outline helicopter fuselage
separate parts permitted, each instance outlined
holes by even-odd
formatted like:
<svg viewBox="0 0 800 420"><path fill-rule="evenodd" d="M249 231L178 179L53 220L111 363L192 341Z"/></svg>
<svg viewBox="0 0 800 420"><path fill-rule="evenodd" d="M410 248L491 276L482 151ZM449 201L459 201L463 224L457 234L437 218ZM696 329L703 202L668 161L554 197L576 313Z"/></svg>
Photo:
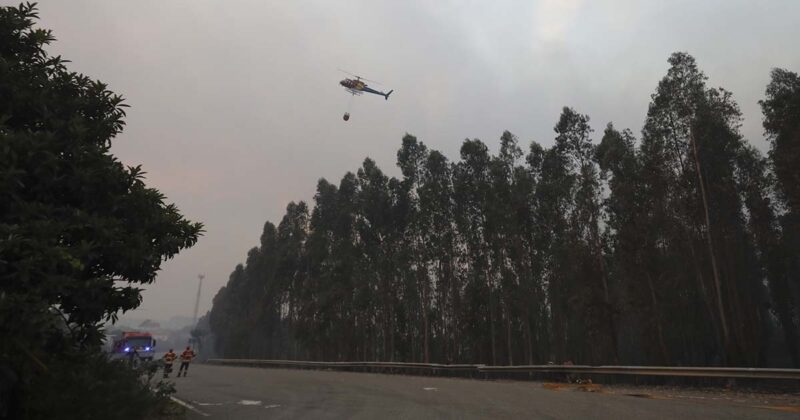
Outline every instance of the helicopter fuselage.
<svg viewBox="0 0 800 420"><path fill-rule="evenodd" d="M386 99L388 99L388 96L393 92L386 93L369 88L366 83L360 80L356 79L345 79L339 82L344 87L351 93L354 95L359 95L366 92L382 96Z"/></svg>

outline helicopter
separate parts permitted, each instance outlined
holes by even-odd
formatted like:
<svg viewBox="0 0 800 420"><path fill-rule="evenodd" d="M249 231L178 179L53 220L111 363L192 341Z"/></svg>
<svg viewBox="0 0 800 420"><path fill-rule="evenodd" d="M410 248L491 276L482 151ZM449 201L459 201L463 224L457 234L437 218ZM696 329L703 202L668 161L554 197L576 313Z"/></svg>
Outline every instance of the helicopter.
<svg viewBox="0 0 800 420"><path fill-rule="evenodd" d="M339 82L346 90L354 96L357 95L361 95L365 92L383 96L387 101L393 90L386 93L371 88L364 82L366 81L374 83L379 83L362 77L340 69L338 70L354 77L353 79L347 78ZM343 120L348 121L350 116L348 111L344 113Z"/></svg>
<svg viewBox="0 0 800 420"><path fill-rule="evenodd" d="M385 99L388 100L389 96L393 91L393 89L386 93L382 92L369 88L367 84L362 80L367 80L356 76L356 79L345 79L340 81L340 85L344 86L351 94L356 95L360 95L366 92L384 96Z"/></svg>

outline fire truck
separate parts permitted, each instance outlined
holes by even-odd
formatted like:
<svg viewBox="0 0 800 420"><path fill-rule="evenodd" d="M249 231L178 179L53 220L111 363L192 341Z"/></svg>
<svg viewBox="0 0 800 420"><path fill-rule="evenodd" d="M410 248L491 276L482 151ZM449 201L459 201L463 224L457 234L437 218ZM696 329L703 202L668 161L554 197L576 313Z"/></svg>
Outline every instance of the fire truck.
<svg viewBox="0 0 800 420"><path fill-rule="evenodd" d="M141 360L153 360L155 353L156 341L149 332L129 331L131 332L122 332L121 336L114 340L113 351L114 358L137 358Z"/></svg>

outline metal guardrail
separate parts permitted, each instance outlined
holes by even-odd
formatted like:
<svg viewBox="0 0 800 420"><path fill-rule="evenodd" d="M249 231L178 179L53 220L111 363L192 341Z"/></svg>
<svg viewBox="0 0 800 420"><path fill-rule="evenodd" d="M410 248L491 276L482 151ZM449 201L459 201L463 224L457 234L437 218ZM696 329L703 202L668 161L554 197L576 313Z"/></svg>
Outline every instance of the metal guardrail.
<svg viewBox="0 0 800 420"><path fill-rule="evenodd" d="M305 361L279 360L239 359L210 359L206 362L213 364L220 364L244 366L283 367L293 366L303 368L343 369L352 368L398 369L426 370L469 371L476 371L482 365L468 364L443 364L392 362L327 362Z"/></svg>
<svg viewBox="0 0 800 420"><path fill-rule="evenodd" d="M287 367L350 370L354 369L380 371L415 371L426 370L433 373L444 372L455 372L479 374L506 373L558 373L571 374L662 376L679 377L734 378L800 380L800 369L752 368L706 367L623 366L550 365L490 366L475 364L446 364L387 362L327 362L280 360L238 359L209 359L207 363L240 366L265 367Z"/></svg>
<svg viewBox="0 0 800 420"><path fill-rule="evenodd" d="M741 378L760 379L779 379L800 380L800 369L752 368L706 367L674 367L652 366L593 366L575 365L571 366L559 365L533 365L529 366L479 366L479 371L488 373L509 372L549 372L579 374L608 375L668 376L673 377Z"/></svg>

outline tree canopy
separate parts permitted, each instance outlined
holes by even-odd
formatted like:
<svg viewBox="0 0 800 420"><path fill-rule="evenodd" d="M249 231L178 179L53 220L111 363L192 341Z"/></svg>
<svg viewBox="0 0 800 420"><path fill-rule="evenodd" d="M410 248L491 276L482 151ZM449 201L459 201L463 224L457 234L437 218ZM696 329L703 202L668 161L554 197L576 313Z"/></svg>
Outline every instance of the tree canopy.
<svg viewBox="0 0 800 420"><path fill-rule="evenodd" d="M95 349L102 340L101 323L116 320L117 313L135 308L141 303L140 286L153 282L162 262L196 243L203 225L186 220L174 205L165 203L164 194L144 184L142 167L127 167L110 153L111 142L124 128L125 105L121 96L109 91L106 84L68 70L62 58L49 56L44 47L55 39L50 31L33 27L37 17L35 5L23 4L18 7L0 7L0 178L0 336L0 364L10 364L26 383L52 370L47 367L70 354L70 349Z"/></svg>
<svg viewBox="0 0 800 420"><path fill-rule="evenodd" d="M592 364L723 365L765 366L798 365L798 239L793 192L798 171L791 156L798 143L798 76L776 69L764 100L765 127L773 145L768 160L739 133L741 114L730 92L706 86L707 79L691 55L679 52L669 58L670 67L652 97L640 139L610 123L596 135L588 116L566 106L555 124L551 148L533 142L523 150L514 134L503 132L496 154L478 138L463 141L459 161L452 162L410 134L404 137L396 158L402 177L388 177L368 158L356 172L345 174L338 186L320 179L313 205L290 203L280 225L265 224L261 244L251 250L216 296L209 318L218 351L226 357L413 361L455 363L528 364L569 361Z"/></svg>

